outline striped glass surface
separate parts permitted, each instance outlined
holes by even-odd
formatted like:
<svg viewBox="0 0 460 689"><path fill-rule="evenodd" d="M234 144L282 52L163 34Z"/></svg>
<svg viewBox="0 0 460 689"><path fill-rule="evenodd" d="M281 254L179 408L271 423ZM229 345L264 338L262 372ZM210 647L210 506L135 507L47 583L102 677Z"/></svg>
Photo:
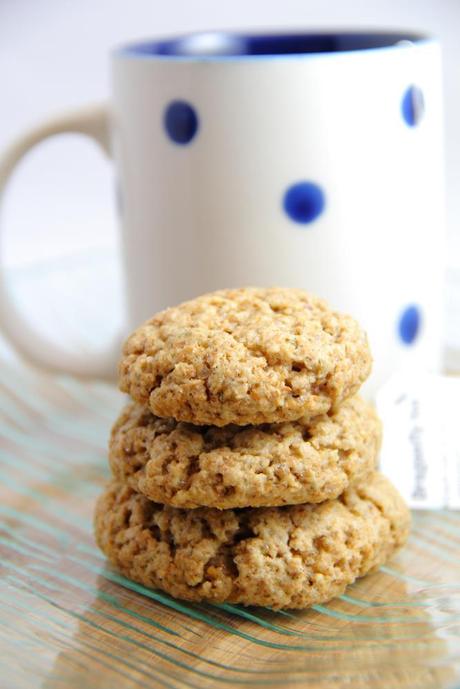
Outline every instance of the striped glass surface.
<svg viewBox="0 0 460 689"><path fill-rule="evenodd" d="M106 445L110 426L125 400L113 387L97 382L82 383L67 377L50 377L23 369L0 369L0 468L1 472L0 529L0 686L6 689L36 688L103 689L142 687L186 688L247 687L339 687L396 689L460 687L460 512L416 512L409 545L386 567L350 587L344 595L330 603L305 611L274 612L268 609L188 604L131 582L107 566L92 537L92 513L95 500L108 476Z"/></svg>

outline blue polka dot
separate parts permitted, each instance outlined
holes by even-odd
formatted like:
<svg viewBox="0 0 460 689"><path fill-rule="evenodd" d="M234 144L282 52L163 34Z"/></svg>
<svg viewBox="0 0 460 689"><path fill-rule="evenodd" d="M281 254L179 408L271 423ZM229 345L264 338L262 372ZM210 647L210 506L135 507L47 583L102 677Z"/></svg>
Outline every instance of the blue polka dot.
<svg viewBox="0 0 460 689"><path fill-rule="evenodd" d="M425 110L425 106L423 93L420 88L412 84L404 93L401 104L401 110L403 118L407 125L411 127L414 127L418 125L422 118Z"/></svg>
<svg viewBox="0 0 460 689"><path fill-rule="evenodd" d="M317 184L307 181L292 184L285 193L283 200L283 208L290 219L299 224L307 224L312 222L323 212L325 205L325 196L322 190Z"/></svg>
<svg viewBox="0 0 460 689"><path fill-rule="evenodd" d="M421 314L419 308L415 305L407 306L400 316L398 328L399 335L403 343L407 345L413 344L416 339L420 329L421 323Z"/></svg>
<svg viewBox="0 0 460 689"><path fill-rule="evenodd" d="M183 145L188 144L196 135L198 128L198 116L193 106L186 102L177 100L172 102L166 107L164 115L164 125L167 133L171 140L178 144Z"/></svg>

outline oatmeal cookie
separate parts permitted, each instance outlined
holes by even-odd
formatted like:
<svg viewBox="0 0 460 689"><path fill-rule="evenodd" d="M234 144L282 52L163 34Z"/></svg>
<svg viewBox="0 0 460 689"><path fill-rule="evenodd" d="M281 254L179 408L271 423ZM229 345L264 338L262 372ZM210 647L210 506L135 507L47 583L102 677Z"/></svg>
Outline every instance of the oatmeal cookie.
<svg viewBox="0 0 460 689"><path fill-rule="evenodd" d="M265 288L241 288L210 293L159 313L136 330L126 341L119 369L120 387L139 403L149 407L155 415L201 425L210 425L278 423L302 418L309 420L334 408L357 391L370 372L371 358L366 336L354 319L331 309L324 301L299 289Z"/></svg>
<svg viewBox="0 0 460 689"><path fill-rule="evenodd" d="M336 497L346 489L374 471L380 442L380 423L373 408L356 395L345 401L336 412L318 417L309 425L302 420L246 427L230 425L224 427L198 426L154 416L148 409L137 404L128 405L118 419L112 431L109 456L113 476L154 501L182 508L212 507L223 509L242 507L273 506L302 503L315 503Z"/></svg>
<svg viewBox="0 0 460 689"><path fill-rule="evenodd" d="M124 575L146 586L161 589L176 597L194 601L227 602L283 608L301 608L327 601L343 592L349 583L384 564L407 539L410 521L409 511L394 487L380 473L374 473L369 479L345 491L339 498L318 504L222 511L210 508L184 510L154 503L124 484L113 481L98 500L95 516L95 531L98 544L109 559Z"/></svg>

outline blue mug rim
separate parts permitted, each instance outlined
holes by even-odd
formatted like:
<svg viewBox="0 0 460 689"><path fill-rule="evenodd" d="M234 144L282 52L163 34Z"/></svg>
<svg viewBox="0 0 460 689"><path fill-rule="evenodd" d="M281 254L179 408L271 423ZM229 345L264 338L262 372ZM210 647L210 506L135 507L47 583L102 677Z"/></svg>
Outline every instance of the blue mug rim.
<svg viewBox="0 0 460 689"><path fill-rule="evenodd" d="M143 40L127 44L117 48L113 52L114 57L137 58L155 60L187 61L198 62L203 61L280 59L285 58L307 58L379 52L416 46L436 41L432 36L416 31L389 29L349 30L345 29L333 31L324 30L260 32L242 32L219 30L194 32L148 40Z"/></svg>

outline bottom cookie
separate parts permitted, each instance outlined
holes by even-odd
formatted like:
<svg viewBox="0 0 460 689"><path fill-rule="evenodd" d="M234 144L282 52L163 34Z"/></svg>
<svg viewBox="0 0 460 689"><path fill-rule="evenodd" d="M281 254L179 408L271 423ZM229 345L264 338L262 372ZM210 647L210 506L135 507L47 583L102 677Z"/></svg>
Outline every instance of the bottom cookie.
<svg viewBox="0 0 460 689"><path fill-rule="evenodd" d="M126 576L149 587L161 589L176 597L194 601L227 602L282 608L301 608L327 601L343 592L349 583L384 564L407 539L410 522L409 510L390 481L376 472L367 481L347 490L338 498L320 504L226 510L207 508L184 510L154 503L123 484L112 482L96 504L95 531L97 543L112 563Z"/></svg>

